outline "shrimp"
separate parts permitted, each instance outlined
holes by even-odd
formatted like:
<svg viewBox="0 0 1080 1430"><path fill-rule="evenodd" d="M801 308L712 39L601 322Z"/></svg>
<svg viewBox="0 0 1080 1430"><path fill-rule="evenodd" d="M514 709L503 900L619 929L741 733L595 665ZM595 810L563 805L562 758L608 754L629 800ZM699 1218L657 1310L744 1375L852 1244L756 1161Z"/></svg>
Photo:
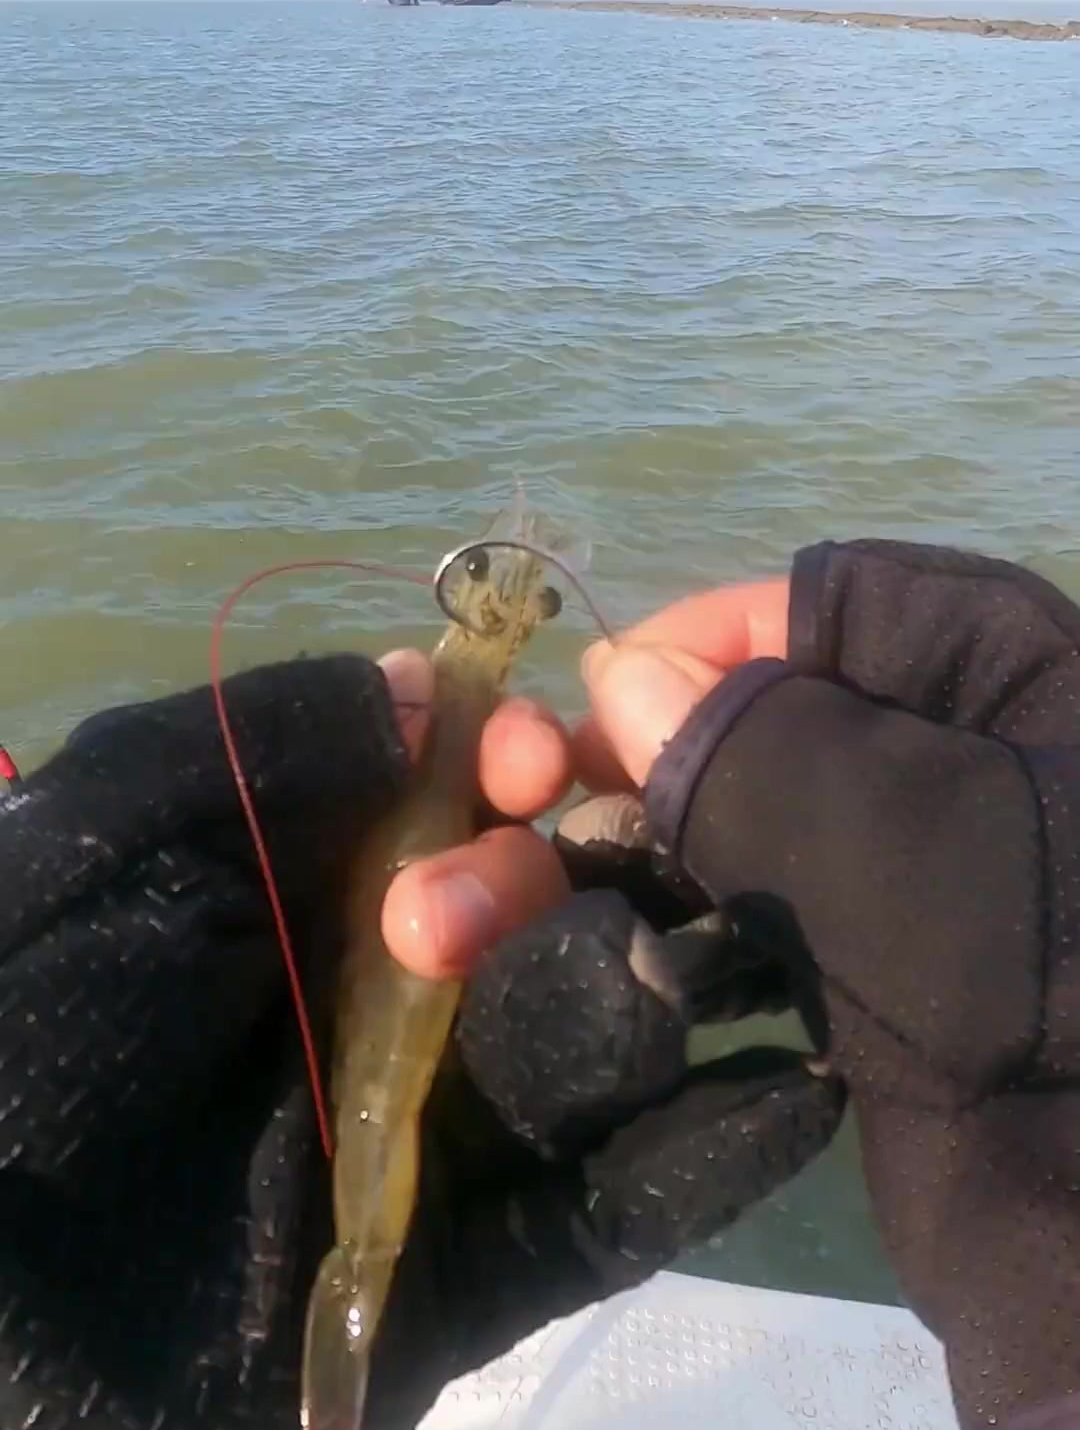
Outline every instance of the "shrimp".
<svg viewBox="0 0 1080 1430"><path fill-rule="evenodd" d="M467 550L454 598L454 618L434 651L435 693L428 738L409 794L358 854L349 887L345 946L335 1007L330 1102L335 1137L332 1175L335 1244L322 1262L309 1301L302 1368L301 1425L307 1430L361 1430L371 1349L413 1213L419 1173L419 1121L459 1003L459 982L427 980L408 971L388 953L379 930L379 912L392 877L409 862L474 837L479 804L478 751L482 729L503 688L512 664L538 623L558 615L562 597L544 583L538 518L518 511L495 523L484 539ZM500 547L500 533L513 539Z"/></svg>

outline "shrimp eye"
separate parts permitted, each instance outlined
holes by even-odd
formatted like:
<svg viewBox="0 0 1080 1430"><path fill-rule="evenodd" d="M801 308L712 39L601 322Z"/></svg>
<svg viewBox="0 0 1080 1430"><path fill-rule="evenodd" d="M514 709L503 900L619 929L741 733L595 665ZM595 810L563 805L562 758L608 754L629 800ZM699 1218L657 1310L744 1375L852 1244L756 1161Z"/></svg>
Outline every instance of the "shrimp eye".
<svg viewBox="0 0 1080 1430"><path fill-rule="evenodd" d="M468 556L465 565L468 574L474 581L482 581L488 576L490 568L490 561L488 553L482 549L477 549Z"/></svg>
<svg viewBox="0 0 1080 1430"><path fill-rule="evenodd" d="M549 585L541 590L538 599L540 619L545 621L550 620L559 615L563 604L562 597L558 591Z"/></svg>

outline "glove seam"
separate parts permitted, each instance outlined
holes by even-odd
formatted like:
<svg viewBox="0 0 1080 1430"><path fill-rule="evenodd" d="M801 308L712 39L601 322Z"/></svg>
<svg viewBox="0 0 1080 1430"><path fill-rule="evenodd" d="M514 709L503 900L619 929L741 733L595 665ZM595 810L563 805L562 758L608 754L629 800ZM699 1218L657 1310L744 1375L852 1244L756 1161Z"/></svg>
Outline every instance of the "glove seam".
<svg viewBox="0 0 1080 1430"><path fill-rule="evenodd" d="M925 1049L914 1042L876 1013L845 983L822 973L822 981L835 998L842 1000L879 1032L895 1043L909 1055L926 1063L939 1083L948 1090L947 1109L951 1117L980 1107L988 1098L986 1089L968 1092L945 1070L936 1064L928 1055ZM906 1088L903 1095L898 1097L883 1096L879 1089L874 1095L876 1102L883 1102L894 1107L920 1107L925 1111L938 1112L942 1111L942 1102L915 1099ZM858 1082L853 1086L853 1096L858 1100ZM830 1038L833 1032L833 1019L829 1017Z"/></svg>
<svg viewBox="0 0 1080 1430"><path fill-rule="evenodd" d="M1051 852L1044 805L1036 778L1021 748L1007 741L997 742L1014 757L1030 793L1034 810L1038 851L1038 924L1036 937L1037 981L1036 1024L1031 1046L1016 1071L1016 1080L1025 1080L1034 1070L1045 1049L1048 1032L1047 1004L1050 962L1050 949L1053 908L1052 885L1050 874Z"/></svg>
<svg viewBox="0 0 1080 1430"><path fill-rule="evenodd" d="M839 640L835 628L829 628L831 650L825 651L825 624L821 619L822 596L832 556L843 547L834 541L824 541L798 551L793 561L789 602L788 633L788 662L801 673L833 674L838 668ZM844 572L844 585L850 584Z"/></svg>

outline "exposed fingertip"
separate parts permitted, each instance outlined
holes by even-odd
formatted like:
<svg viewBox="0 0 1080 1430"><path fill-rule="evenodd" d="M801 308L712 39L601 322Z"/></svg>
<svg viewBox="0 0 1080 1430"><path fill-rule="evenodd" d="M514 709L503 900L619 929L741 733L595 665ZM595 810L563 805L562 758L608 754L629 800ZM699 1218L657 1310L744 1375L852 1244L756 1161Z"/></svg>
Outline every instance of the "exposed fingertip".
<svg viewBox="0 0 1080 1430"><path fill-rule="evenodd" d="M638 786L644 785L655 758L681 727L694 706L721 675L715 668L683 651L624 645L591 671L589 679L591 705L598 721L624 769Z"/></svg>
<svg viewBox="0 0 1080 1430"><path fill-rule="evenodd" d="M516 697L506 702L492 717L484 731L480 747L480 778L486 796L497 809L512 818L531 820L560 800L574 781L569 736L557 718L536 701Z"/></svg>
<svg viewBox="0 0 1080 1430"><path fill-rule="evenodd" d="M491 944L509 929L523 925L566 897L569 887L563 866L549 842L523 826L502 826L489 831L472 842L417 861L403 869L392 882L383 905L382 930L389 952L413 972L433 978L463 977Z"/></svg>
<svg viewBox="0 0 1080 1430"><path fill-rule="evenodd" d="M580 671L582 678L587 684L597 679L606 665L615 653L615 647L611 641L605 639L593 642L585 648L580 660Z"/></svg>
<svg viewBox="0 0 1080 1430"><path fill-rule="evenodd" d="M383 906L383 935L393 955L414 973L431 978L455 977L466 970L462 951L483 947L491 938L497 922L495 898L481 879L470 870L453 870L440 875L431 873L422 865L405 869L392 884Z"/></svg>
<svg viewBox="0 0 1080 1430"><path fill-rule="evenodd" d="M400 731L411 760L416 761L422 748L429 722L430 706L434 696L434 672L430 659L421 651L409 648L388 651L377 662L386 677L398 718Z"/></svg>

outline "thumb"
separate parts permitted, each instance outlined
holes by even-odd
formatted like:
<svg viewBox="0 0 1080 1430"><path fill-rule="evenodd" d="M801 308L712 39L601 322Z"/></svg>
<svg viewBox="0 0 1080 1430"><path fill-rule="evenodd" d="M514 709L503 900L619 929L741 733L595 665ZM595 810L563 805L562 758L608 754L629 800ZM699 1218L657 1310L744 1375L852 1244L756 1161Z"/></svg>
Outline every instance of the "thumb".
<svg viewBox="0 0 1080 1430"><path fill-rule="evenodd" d="M673 646L624 645L615 647L604 641L588 648L583 659L583 674L595 718L623 768L638 787L644 787L653 764L666 743L676 735L695 706L722 677L723 671L700 658Z"/></svg>

